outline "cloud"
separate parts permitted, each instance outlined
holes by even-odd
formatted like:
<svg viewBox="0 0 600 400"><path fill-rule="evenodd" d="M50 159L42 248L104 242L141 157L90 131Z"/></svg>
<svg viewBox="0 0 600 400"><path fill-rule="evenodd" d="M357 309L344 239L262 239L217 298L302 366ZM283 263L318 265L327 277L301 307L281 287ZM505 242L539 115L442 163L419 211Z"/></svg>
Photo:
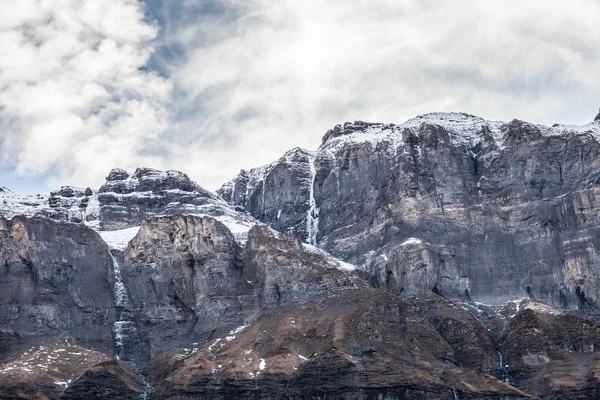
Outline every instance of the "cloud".
<svg viewBox="0 0 600 400"><path fill-rule="evenodd" d="M50 185L70 183L81 184L100 184L111 167L118 166L131 168L144 163L163 164L164 160L143 153L144 146L159 137L168 124L168 103L172 84L155 73L143 69L152 53L150 43L157 35L158 27L145 20L143 4L133 0L6 0L3 5L4 12L0 18L0 97L1 142L4 168L12 167L16 175L31 179L43 174Z"/></svg>
<svg viewBox="0 0 600 400"><path fill-rule="evenodd" d="M172 0L168 2L147 0L146 17L141 3L131 0L46 1L17 1L8 9L17 10L0 18L0 127L3 131L0 147L13 156L4 162L21 175L32 177L47 176L51 184L73 181L98 185L113 165L130 169L143 165L182 170L207 188L214 189L243 169L270 162L295 145L315 149L325 131L335 124L350 120L401 122L420 113L435 111L464 111L492 119L519 118L546 124L557 122L579 124L591 121L599 104L600 34L594 17L600 14L600 3L594 0L552 1L546 0L483 2L476 0L449 1L429 0L303 0Z"/></svg>
<svg viewBox="0 0 600 400"><path fill-rule="evenodd" d="M475 0L455 1L377 0L349 2L341 0L270 1L266 0L229 1L219 2L219 13L199 16L197 21L189 21L190 12L178 11L189 19L166 19L170 34L164 38L164 48L176 48L183 53L167 72L179 93L178 103L182 111L173 122L173 137L197 138L183 148L175 149L180 166L205 185L213 187L245 168L269 162L292 146L317 147L324 132L336 123L360 119L372 121L401 122L420 113L435 111L465 111L493 119L524 118L540 123L583 123L591 120L599 103L600 34L594 16L600 14L600 2L579 0L567 3L547 0L484 2Z"/></svg>

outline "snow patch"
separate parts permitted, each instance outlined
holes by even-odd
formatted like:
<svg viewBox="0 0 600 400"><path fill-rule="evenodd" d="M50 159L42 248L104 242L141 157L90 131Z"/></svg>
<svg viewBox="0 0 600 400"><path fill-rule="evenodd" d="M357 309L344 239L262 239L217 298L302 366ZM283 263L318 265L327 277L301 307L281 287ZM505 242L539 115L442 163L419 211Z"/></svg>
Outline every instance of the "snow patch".
<svg viewBox="0 0 600 400"><path fill-rule="evenodd" d="M118 230L110 231L100 231L98 232L104 241L106 242L110 249L123 250L127 247L128 243L135 237L138 232L140 228L139 226Z"/></svg>
<svg viewBox="0 0 600 400"><path fill-rule="evenodd" d="M399 245L402 245L400 246L415 245L419 245L423 243L423 241L422 240L417 238L412 237L410 238L409 238Z"/></svg>
<svg viewBox="0 0 600 400"><path fill-rule="evenodd" d="M525 301L523 305L522 303L520 309L532 310L536 312L541 313L553 315L560 315L564 313L550 306L534 301Z"/></svg>

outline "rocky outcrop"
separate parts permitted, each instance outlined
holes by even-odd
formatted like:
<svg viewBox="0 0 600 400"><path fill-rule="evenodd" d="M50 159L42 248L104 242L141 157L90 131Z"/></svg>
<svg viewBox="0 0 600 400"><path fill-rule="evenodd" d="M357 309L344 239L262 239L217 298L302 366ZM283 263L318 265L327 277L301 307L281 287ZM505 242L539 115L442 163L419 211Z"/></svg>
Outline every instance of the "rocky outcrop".
<svg viewBox="0 0 600 400"><path fill-rule="evenodd" d="M275 229L303 241L307 238L307 214L310 208L310 199L312 183L312 172L311 168L314 154L303 149L296 148L287 152L277 162L247 171L242 170L237 178L225 184L216 192L233 205L247 210L256 218L268 224Z"/></svg>
<svg viewBox="0 0 600 400"><path fill-rule="evenodd" d="M144 388L144 384L139 377L132 373L125 364L112 360L100 363L88 369L75 381L65 390L60 399L69 400L83 400L94 399L135 400L143 398Z"/></svg>
<svg viewBox="0 0 600 400"><path fill-rule="evenodd" d="M77 223L85 222L91 224L96 223L99 218L99 213L97 195L91 188L78 188L70 186L63 186L55 191L51 192L49 196L40 194L34 195L19 195L6 188L0 191L0 216L9 219L17 215L27 216L28 217L41 216L60 221L67 221Z"/></svg>
<svg viewBox="0 0 600 400"><path fill-rule="evenodd" d="M349 290L354 290L367 287L366 281L355 270L355 266L344 263L313 247L302 243L296 239L283 235L264 226L256 226L250 231L246 250L243 257L244 262L243 275L244 279L254 283L258 287L262 308L278 306L289 303L300 303L310 301L318 301L337 296Z"/></svg>
<svg viewBox="0 0 600 400"><path fill-rule="evenodd" d="M64 337L53 341L26 347L8 362L0 366L0 397L5 398L35 399L46 398L55 399L62 398L63 392L81 379L80 376L95 365L111 360L108 356L102 353L88 349L69 337Z"/></svg>
<svg viewBox="0 0 600 400"><path fill-rule="evenodd" d="M365 287L365 282L346 265L315 249L311 249L264 226L255 226L248 234L248 244L244 247L239 246L230 230L222 223L210 217L186 216L167 216L144 219L139 232L124 252L122 275L124 283L129 289L132 309L137 310L136 319L142 336L148 339L152 355L176 348L193 347L192 343L203 342L212 335L252 322L263 308L294 302L308 301L336 296L344 291Z"/></svg>
<svg viewBox="0 0 600 400"><path fill-rule="evenodd" d="M191 346L192 342L202 342L215 329L243 323L245 318L251 319L258 310L258 302L254 295L251 284L242 278L241 268L238 264L239 249L232 234L225 225L209 217L180 216L150 218L143 221L139 232L125 251L122 272L124 283L130 290L130 298L133 310L139 310L136 317L143 336L148 338L152 354L159 354L163 351Z"/></svg>
<svg viewBox="0 0 600 400"><path fill-rule="evenodd" d="M62 186L59 190L51 192L48 202L50 209L47 216L53 219L78 223L83 222L91 222L98 221L99 217L99 211L97 194L91 188L76 188L68 186Z"/></svg>
<svg viewBox="0 0 600 400"><path fill-rule="evenodd" d="M357 122L338 126L326 133L315 156L312 192L314 208L305 200L304 222L287 225L276 221L286 221L286 209L275 204L268 205L278 219L259 213L260 206L251 202L241 204L260 220L283 232L303 223L313 227L312 237L307 233L303 238L345 260L361 266L372 278L373 284L396 291L438 288L439 293L460 300L467 289L473 299L491 303L530 295L552 304L577 308L581 292L593 303L600 300L597 269L593 266L598 262L598 238L597 195L600 172L600 126L596 123L581 127L544 127L517 120L507 123L488 121L466 114L440 113L421 116L400 125ZM284 187L265 186L264 198L275 197L278 192L306 192L306 176L284 181ZM242 185L239 179L229 187Z"/></svg>
<svg viewBox="0 0 600 400"><path fill-rule="evenodd" d="M112 355L113 345L111 325L115 317L110 283L112 266L107 247L97 233L80 224L61 223L45 218L14 217L11 221L0 219L0 308L0 330L3 336L12 336L18 341L24 342L37 337L49 337L67 333L85 346ZM10 349L6 351L0 358L9 357Z"/></svg>
<svg viewBox="0 0 600 400"><path fill-rule="evenodd" d="M204 212L211 211L214 207L214 203L218 200L216 196L189 179L187 175L178 171L160 171L149 168L138 168L132 175L121 169L114 169L109 173L106 183L100 187L99 192L101 227L108 230L121 229L140 225L142 219L148 216L166 214L189 213L190 209L198 213L207 208Z"/></svg>
<svg viewBox="0 0 600 400"><path fill-rule="evenodd" d="M519 312L511 321L499 342L499 346L503 356L503 368L506 381L539 398L550 399L588 399L597 398L600 393L600 358L597 352L600 347L600 324L571 315L538 302L529 300L521 303Z"/></svg>
<svg viewBox="0 0 600 400"><path fill-rule="evenodd" d="M162 399L223 398L364 399L373 398L392 399L448 399L453 397L477 399L523 399L531 397L493 377L494 363L490 366L486 357L495 358L495 351L484 328L466 311L444 303L424 311L413 301L395 297L385 290L350 291L333 299L269 309L256 323L235 337L214 339L189 358L175 362L157 358L150 369L161 372L166 366L173 371L156 384L154 395ZM425 313L438 322L448 339L439 333L438 328L424 317ZM465 351L470 345L471 351L484 351L474 356ZM456 324L455 337L450 333L452 324ZM459 325L467 335L459 335ZM481 371L484 366L490 373Z"/></svg>

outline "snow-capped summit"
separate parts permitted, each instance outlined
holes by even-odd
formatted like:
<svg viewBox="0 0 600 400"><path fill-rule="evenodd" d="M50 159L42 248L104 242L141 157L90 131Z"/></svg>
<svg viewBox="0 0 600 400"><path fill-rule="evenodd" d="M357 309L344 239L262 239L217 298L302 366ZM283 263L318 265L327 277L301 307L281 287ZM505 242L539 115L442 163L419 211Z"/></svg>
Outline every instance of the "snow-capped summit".
<svg viewBox="0 0 600 400"><path fill-rule="evenodd" d="M63 186L47 195L19 195L4 187L0 187L0 216L9 219L18 215L29 217L40 216L62 221L85 224L98 231L109 245L116 248L123 248L136 233L144 217L179 214L210 216L224 223L231 231L239 242L243 243L250 228L260 223L243 209L237 210L216 194L204 189L185 174L178 171L162 171L150 168L137 168L133 174L118 168L110 171L104 185L97 191L90 188L81 188L70 186Z"/></svg>
<svg viewBox="0 0 600 400"><path fill-rule="evenodd" d="M98 219L97 194L90 188L80 188L69 186L63 186L59 189L51 192L50 195L39 194L33 195L21 195L16 193L5 187L0 188L0 215L9 219L17 215L23 215L29 217L38 216L42 216L61 221L66 221L78 223L83 222L92 223Z"/></svg>
<svg viewBox="0 0 600 400"><path fill-rule="evenodd" d="M539 132L540 137L559 136L571 133L576 134L591 134L596 140L600 140L600 114L596 118L594 123L578 126L556 124L550 127L517 120L507 122L487 120L478 116L465 113L449 112L433 112L414 117L401 124L370 123L361 121L349 122L336 126L324 135L321 148L328 149L348 143L356 143L371 142L373 146L385 141L392 143L397 146L405 143L407 135L420 135L421 128L428 125L441 127L448 133L448 138L452 144L470 148L474 147L490 138L499 147L503 146L507 138L509 138L515 127L528 127L526 131Z"/></svg>
<svg viewBox="0 0 600 400"><path fill-rule="evenodd" d="M242 241L251 227L259 222L243 210L236 210L217 195L203 188L180 171L162 171L150 168L137 168L133 175L122 169L114 169L109 173L106 183L100 187L99 192L100 223L103 237L110 241L113 235L119 243L123 241L122 236L117 232L110 234L105 231L122 231L130 235L136 233L131 229L139 225L145 217L177 214L188 215L208 215L226 224L235 236Z"/></svg>

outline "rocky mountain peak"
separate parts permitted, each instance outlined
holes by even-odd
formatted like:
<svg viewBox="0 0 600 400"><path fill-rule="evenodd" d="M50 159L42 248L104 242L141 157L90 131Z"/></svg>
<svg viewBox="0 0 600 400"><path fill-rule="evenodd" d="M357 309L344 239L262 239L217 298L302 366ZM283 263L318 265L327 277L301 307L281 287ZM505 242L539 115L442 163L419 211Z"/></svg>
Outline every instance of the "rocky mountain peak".
<svg viewBox="0 0 600 400"><path fill-rule="evenodd" d="M187 215L208 215L214 217L229 226L238 239L242 240L252 225L259 223L242 209L237 211L217 195L203 188L182 172L172 170L162 171L150 168L137 168L133 174L120 169L111 171L105 184L100 187L98 196L100 207L100 223L103 230L119 230L139 226L145 217L180 214Z"/></svg>
<svg viewBox="0 0 600 400"><path fill-rule="evenodd" d="M19 195L6 188L0 191L0 216L7 218L11 218L17 215L31 216L41 216L61 221L67 221L79 223L84 222L92 222L98 220L97 194L90 188L81 188L69 186L63 186L59 189L51 192L49 196L40 194L34 195Z"/></svg>
<svg viewBox="0 0 600 400"><path fill-rule="evenodd" d="M105 179L108 181L118 181L127 179L130 176L128 172L124 170L119 168L116 168L111 170L107 178Z"/></svg>
<svg viewBox="0 0 600 400"><path fill-rule="evenodd" d="M506 143L507 142L519 144L526 141L542 139L542 135L539 128L533 124L519 120L515 119L508 123L505 128L506 132L504 138Z"/></svg>
<svg viewBox="0 0 600 400"><path fill-rule="evenodd" d="M356 132L364 132L371 128L378 128L383 130L388 126L393 126L393 124L389 125L380 123L372 123L361 121L356 121L354 122L345 122L344 124L340 124L336 125L333 129L328 130L323 137L322 141L322 145L329 141L330 139L352 134Z"/></svg>
<svg viewBox="0 0 600 400"><path fill-rule="evenodd" d="M151 168L142 167L136 169L134 173L130 174L122 169L114 169L109 173L106 183L99 188L99 193L106 193L110 192L120 194L127 194L137 192L158 192L166 190L176 190L188 192L198 192L210 198L211 193L202 188L201 186L194 182L185 174L179 171L170 170L162 171Z"/></svg>
<svg viewBox="0 0 600 400"><path fill-rule="evenodd" d="M597 116L595 117L594 121L600 121L600 109L599 112Z"/></svg>

